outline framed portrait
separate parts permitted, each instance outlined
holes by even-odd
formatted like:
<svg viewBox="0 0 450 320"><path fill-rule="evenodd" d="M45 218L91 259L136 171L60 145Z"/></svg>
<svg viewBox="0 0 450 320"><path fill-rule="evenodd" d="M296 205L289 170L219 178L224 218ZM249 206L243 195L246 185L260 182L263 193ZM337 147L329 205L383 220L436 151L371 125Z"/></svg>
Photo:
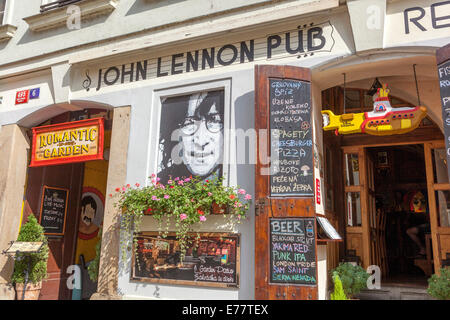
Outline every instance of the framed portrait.
<svg viewBox="0 0 450 320"><path fill-rule="evenodd" d="M192 86L156 91L154 101L159 113L159 121L156 125L155 139L149 141L156 141L155 147L149 150L158 150L153 169L149 174L155 173L162 183L166 183L170 178L195 176L205 180L215 177L222 177L227 170L229 147L228 138L226 134L230 125L230 90L229 81L225 80Z"/></svg>
<svg viewBox="0 0 450 320"><path fill-rule="evenodd" d="M234 233L227 233L205 232L199 233L200 237L196 239L196 234L192 234L193 241L187 250L185 258L181 261L179 247L175 233L171 232L164 238L160 237L158 232L140 232L136 237L137 250L133 250L130 280L137 282L188 285L229 288L239 288L240 252L240 234Z"/></svg>

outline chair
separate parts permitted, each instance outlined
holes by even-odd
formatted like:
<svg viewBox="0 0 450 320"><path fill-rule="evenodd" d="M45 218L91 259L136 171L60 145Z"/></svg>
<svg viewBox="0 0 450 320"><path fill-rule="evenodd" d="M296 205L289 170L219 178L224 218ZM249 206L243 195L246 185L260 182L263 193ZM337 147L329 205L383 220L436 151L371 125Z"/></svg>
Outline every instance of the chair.
<svg viewBox="0 0 450 320"><path fill-rule="evenodd" d="M425 258L418 259L414 259L414 265L415 265L424 271L425 275L430 276L432 275L433 270L432 266L433 264L432 253L431 246L432 248L431 239L431 235L432 234L428 233L425 234L425 238L426 254Z"/></svg>

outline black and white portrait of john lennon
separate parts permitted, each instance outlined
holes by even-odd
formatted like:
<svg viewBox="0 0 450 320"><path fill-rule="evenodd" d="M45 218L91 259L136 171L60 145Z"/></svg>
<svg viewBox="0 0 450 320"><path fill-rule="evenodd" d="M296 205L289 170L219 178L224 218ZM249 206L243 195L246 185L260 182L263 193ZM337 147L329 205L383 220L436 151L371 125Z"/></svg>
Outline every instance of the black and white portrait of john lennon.
<svg viewBox="0 0 450 320"><path fill-rule="evenodd" d="M170 178L196 176L204 180L211 178L215 175L221 178L223 169L224 125L224 90L216 90L195 93L188 95L179 96L162 99L161 106L161 116L159 146L158 175L162 183L166 183Z"/></svg>

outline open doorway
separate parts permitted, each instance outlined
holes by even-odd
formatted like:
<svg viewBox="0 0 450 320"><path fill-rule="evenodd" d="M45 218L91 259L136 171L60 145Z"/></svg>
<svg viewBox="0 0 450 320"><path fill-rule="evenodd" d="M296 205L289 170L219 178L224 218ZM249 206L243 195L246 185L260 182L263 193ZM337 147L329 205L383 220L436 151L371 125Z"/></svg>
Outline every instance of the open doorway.
<svg viewBox="0 0 450 320"><path fill-rule="evenodd" d="M58 162L28 167L25 191L22 223L26 222L29 215L33 214L44 228L50 250L47 265L47 278L43 281L39 299L46 300L73 300L88 299L97 289L97 282L90 279L88 268L98 257L97 252L101 239L108 173L108 164L112 125L112 111L91 108L80 111L65 112L42 123L34 128L44 128L46 139L40 139L40 145L51 146L55 151L64 149ZM83 140L87 151L93 149L101 158L77 160L62 158L77 154L74 150L80 150L79 142ZM68 285L68 278L73 274L74 266L78 266L80 280L73 286ZM101 123L101 129L93 126L95 121Z"/></svg>
<svg viewBox="0 0 450 320"><path fill-rule="evenodd" d="M381 264L383 278L385 283L405 283L426 286L428 277L433 273L433 262L430 223L430 211L427 201L427 182L424 149L423 144L375 147L367 148L367 155L373 162L373 178L375 205L375 217L371 223L371 252L378 256L377 262Z"/></svg>

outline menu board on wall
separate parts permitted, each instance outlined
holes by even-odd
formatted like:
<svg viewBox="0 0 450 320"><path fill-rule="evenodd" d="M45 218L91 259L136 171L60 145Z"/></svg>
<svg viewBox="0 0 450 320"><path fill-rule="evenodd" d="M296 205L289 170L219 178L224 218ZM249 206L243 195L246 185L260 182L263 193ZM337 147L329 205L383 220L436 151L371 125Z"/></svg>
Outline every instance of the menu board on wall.
<svg viewBox="0 0 450 320"><path fill-rule="evenodd" d="M271 165L273 169L270 178L270 190L271 196L314 196L313 163L313 146L312 137L310 83L305 81L285 79L279 79L271 78L269 81L269 93L271 156Z"/></svg>
<svg viewBox="0 0 450 320"><path fill-rule="evenodd" d="M44 229L44 233L50 235L63 235L64 233L65 220L67 209L69 190L67 189L57 188L45 186L44 185L43 190L41 205L40 219L40 223Z"/></svg>
<svg viewBox="0 0 450 320"><path fill-rule="evenodd" d="M170 233L167 237L163 238L159 236L158 232L142 232L137 235L137 250L133 257L133 262L131 279L142 282L151 282L190 285L225 287L237 287L239 283L239 235L228 233L200 233L200 238L194 241L187 250L185 258L181 261L179 244L174 233Z"/></svg>
<svg viewBox="0 0 450 320"><path fill-rule="evenodd" d="M276 218L270 219L270 282L273 283L311 285L317 285L317 279L315 241L315 218Z"/></svg>
<svg viewBox="0 0 450 320"><path fill-rule="evenodd" d="M447 164L450 159L450 56L448 60L438 65L438 73L440 89L442 112L443 125L445 137L447 154ZM450 166L446 166L448 167L449 178L450 176Z"/></svg>

